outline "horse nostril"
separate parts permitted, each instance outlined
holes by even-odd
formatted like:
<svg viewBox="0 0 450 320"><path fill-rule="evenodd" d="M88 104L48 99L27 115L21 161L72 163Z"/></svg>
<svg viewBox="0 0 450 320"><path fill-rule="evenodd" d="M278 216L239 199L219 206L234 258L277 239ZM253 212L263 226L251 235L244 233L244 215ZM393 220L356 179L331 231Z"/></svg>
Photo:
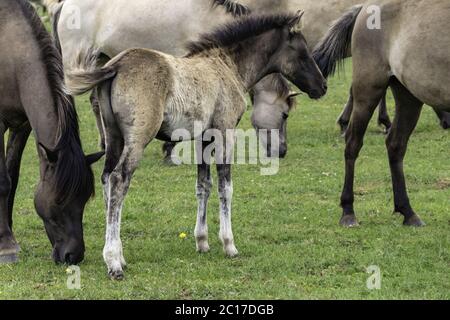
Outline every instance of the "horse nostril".
<svg viewBox="0 0 450 320"><path fill-rule="evenodd" d="M66 253L64 259L65 262L69 264L73 264L73 254L71 253Z"/></svg>

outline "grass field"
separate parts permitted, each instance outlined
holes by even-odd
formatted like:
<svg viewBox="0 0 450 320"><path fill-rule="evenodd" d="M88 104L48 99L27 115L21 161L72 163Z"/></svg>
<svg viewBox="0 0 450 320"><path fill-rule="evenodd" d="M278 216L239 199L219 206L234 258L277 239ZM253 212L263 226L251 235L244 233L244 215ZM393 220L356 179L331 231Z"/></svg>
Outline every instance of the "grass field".
<svg viewBox="0 0 450 320"><path fill-rule="evenodd" d="M20 262L13 265L0 265L0 299L226 299L450 299L450 293L450 188L449 133L441 130L431 109L426 108L411 142L405 166L412 203L427 224L426 228L416 229L401 227L402 218L391 214L393 208L390 178L383 137L374 120L367 134L364 148L357 166L356 209L361 224L359 228L348 230L337 226L340 215L339 198L343 180L343 141L334 123L347 97L351 74L348 65L346 74L331 80L329 94L317 103L303 97L289 119L289 151L276 176L261 176L258 166L234 166L233 228L240 257L233 259L225 258L218 237L218 203L216 191L212 194L209 206L210 254L202 255L196 254L193 233L196 216L195 190L196 166L167 167L162 160L159 142L154 142L148 147L145 158L135 176L125 204L122 225L122 236L125 257L129 265L123 282L115 282L108 279L102 257L105 222L100 180L101 162L95 165L97 197L88 204L85 214L86 257L81 266L81 290L68 290L66 284L66 266L55 265L50 258L51 247L33 205L33 194L38 178L38 161L33 138L29 142L24 157L14 213L15 235L21 246ZM97 151L97 128L86 96L77 100L83 144L87 153ZM366 287L366 268L374 264L381 269L382 285L380 290L369 291ZM241 123L242 128L250 128L249 111ZM187 233L186 239L179 239L179 233Z"/></svg>
<svg viewBox="0 0 450 320"><path fill-rule="evenodd" d="M0 299L22 298L79 299L101 298L126 299L199 299L203 298L246 299L354 299L358 298L379 299L446 299L450 298L450 218L448 209L450 188L449 133L440 129L431 110L426 108L411 142L405 166L412 203L427 224L426 228L416 229L401 227L402 218L392 215L392 194L383 136L373 120L357 169L357 187L356 208L362 227L349 230L337 226L340 215L339 198L343 177L343 141L334 122L346 98L351 73L347 70L347 75L332 79L328 96L317 103L302 97L289 120L289 151L276 176L260 176L258 166L236 166L233 170L234 181L233 226L240 257L233 259L225 258L218 238L218 207L217 192L213 193L209 207L209 218L211 253L204 255L196 254L193 235L196 213L195 185L196 166L167 167L163 164L158 141L152 143L147 150L145 159L135 176L125 205L122 227L125 256L129 265L124 282L115 282L108 279L102 257L104 233L104 216L103 201L99 195L88 204L85 215L86 259L81 265L81 290L67 290L66 266L55 265L50 258L51 248L41 221L35 213L33 205L33 193L38 177L38 164L34 143L31 139L25 153L14 215L16 237L21 244L20 263L12 265L0 265ZM89 153L97 150L97 132L86 96L77 100L84 147ZM380 290L370 291L366 288L366 268L371 265L380 266L383 286ZM102 164L95 164L96 177L99 183ZM250 124L248 112L240 127L248 128ZM186 240L178 238L181 232L188 234ZM101 186L97 182L97 194L101 195Z"/></svg>

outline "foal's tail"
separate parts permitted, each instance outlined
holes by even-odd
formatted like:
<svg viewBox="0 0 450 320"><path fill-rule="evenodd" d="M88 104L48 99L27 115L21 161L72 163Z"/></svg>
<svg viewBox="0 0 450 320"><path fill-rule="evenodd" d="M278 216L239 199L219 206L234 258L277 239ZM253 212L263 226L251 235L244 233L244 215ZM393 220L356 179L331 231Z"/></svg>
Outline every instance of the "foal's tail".
<svg viewBox="0 0 450 320"><path fill-rule="evenodd" d="M116 66L108 64L100 69L97 65L99 55L99 51L94 48L89 49L84 51L80 51L75 61L72 62L68 72L66 74L66 85L70 95L80 95L90 91L104 82L115 77L117 70Z"/></svg>
<svg viewBox="0 0 450 320"><path fill-rule="evenodd" d="M340 67L343 60L351 55L351 42L353 31L357 18L363 7L361 4L354 7L335 22L324 37L315 48L313 52L313 56L323 75L326 78L334 73L337 66Z"/></svg>

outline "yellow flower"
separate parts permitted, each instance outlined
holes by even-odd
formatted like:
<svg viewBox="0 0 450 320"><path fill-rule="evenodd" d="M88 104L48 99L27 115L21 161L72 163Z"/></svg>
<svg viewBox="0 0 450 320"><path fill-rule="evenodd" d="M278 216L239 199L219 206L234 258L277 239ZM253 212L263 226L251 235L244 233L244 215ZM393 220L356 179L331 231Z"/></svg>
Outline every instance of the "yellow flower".
<svg viewBox="0 0 450 320"><path fill-rule="evenodd" d="M183 232L182 231L179 235L180 240L181 239L185 239L187 236L187 234Z"/></svg>

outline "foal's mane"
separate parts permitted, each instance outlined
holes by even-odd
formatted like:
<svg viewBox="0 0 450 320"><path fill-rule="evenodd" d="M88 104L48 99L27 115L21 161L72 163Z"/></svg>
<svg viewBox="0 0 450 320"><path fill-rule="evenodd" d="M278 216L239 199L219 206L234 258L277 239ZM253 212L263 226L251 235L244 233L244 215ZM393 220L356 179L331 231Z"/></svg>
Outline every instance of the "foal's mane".
<svg viewBox="0 0 450 320"><path fill-rule="evenodd" d="M81 144L79 133L78 117L76 111L73 98L66 93L64 82L64 75L61 55L55 46L51 37L45 28L40 18L30 3L26 0L14 0L18 3L23 15L32 29L33 35L40 48L40 57L42 62L46 68L48 81L58 116L58 123L57 134L59 137L55 149L51 151L58 152L58 157L55 174L56 182L54 188L60 203L65 203L72 200L81 194L89 196L93 194L94 190L94 180L92 171L89 165L87 165Z"/></svg>
<svg viewBox="0 0 450 320"><path fill-rule="evenodd" d="M188 53L185 57L190 57L205 51L217 48L227 47L252 37L256 36L273 29L283 28L291 22L296 16L293 14L279 14L277 15L264 15L258 16L254 15L248 16L238 19L219 28L212 33L201 35L199 40L191 42L187 44Z"/></svg>
<svg viewBox="0 0 450 320"><path fill-rule="evenodd" d="M235 17L245 16L250 14L251 13L250 9L246 6L239 3L233 0L212 0L212 3L213 7L222 6L226 9L226 12L231 14Z"/></svg>

